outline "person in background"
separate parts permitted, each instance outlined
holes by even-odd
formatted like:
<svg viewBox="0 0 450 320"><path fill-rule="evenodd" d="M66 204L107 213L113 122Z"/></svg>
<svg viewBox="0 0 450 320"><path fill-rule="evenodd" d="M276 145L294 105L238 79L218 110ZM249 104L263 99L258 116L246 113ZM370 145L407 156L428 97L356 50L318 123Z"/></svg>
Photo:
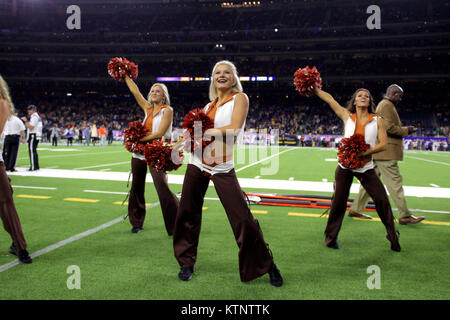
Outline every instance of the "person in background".
<svg viewBox="0 0 450 320"><path fill-rule="evenodd" d="M25 116L21 118L25 123L25 125L28 130L28 147L30 162L30 166L29 171L39 170L39 160L37 151L37 147L42 136L42 120L37 111L37 107L34 105L28 105L27 110L30 118L29 122Z"/></svg>
<svg viewBox="0 0 450 320"><path fill-rule="evenodd" d="M94 121L90 129L92 142L92 145L95 146L99 138L98 137L98 130L96 125L96 121Z"/></svg>
<svg viewBox="0 0 450 320"><path fill-rule="evenodd" d="M13 113L8 119L5 125L3 133L4 135L4 142L2 154L4 160L6 171L14 172L18 153L19 149L20 139L24 145L26 143L25 130L25 126L21 120L17 117L17 113Z"/></svg>
<svg viewBox="0 0 450 320"><path fill-rule="evenodd" d="M105 146L106 145L107 135L107 131L104 125L103 124L99 127L98 132L98 133L100 140L100 144L101 146Z"/></svg>
<svg viewBox="0 0 450 320"><path fill-rule="evenodd" d="M56 122L55 124L54 122L53 126L50 131L50 135L52 143L53 144L51 145L56 147L58 142L59 136L59 129Z"/></svg>

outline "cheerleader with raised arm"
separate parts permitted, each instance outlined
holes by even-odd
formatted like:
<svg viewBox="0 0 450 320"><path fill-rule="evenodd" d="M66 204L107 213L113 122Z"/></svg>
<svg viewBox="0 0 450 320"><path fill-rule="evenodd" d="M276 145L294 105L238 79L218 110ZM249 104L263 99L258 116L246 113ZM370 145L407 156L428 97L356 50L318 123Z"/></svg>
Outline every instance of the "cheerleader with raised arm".
<svg viewBox="0 0 450 320"><path fill-rule="evenodd" d="M313 92L321 99L328 104L344 124L344 134L347 145L342 146L340 153L338 165L335 172L335 190L325 232L325 242L328 247L335 249L339 248L337 239L347 207L347 203L353 179L355 176L374 201L377 212L386 228L387 232L386 238L391 242L391 249L396 252L401 250L394 224L394 219L388 197L385 189L374 169L372 154L385 150L387 142L387 135L381 119L375 113L375 106L373 98L368 89L360 88L354 93L346 108L342 107L330 94L316 87ZM366 145L365 151L352 155L352 150L358 150L355 145L359 138L361 144Z"/></svg>
<svg viewBox="0 0 450 320"><path fill-rule="evenodd" d="M167 87L161 83L156 83L152 85L147 98L144 98L134 81L127 75L125 81L128 87L145 114L143 124L148 133L141 141L144 142L150 142L155 139L169 141L171 140L171 136L173 117L173 110L170 104L170 99ZM142 231L146 214L145 189L145 183L147 171L147 163L143 154L139 153L133 153L131 162L132 172L132 186L130 192L128 208L128 214L132 228L131 232L136 233ZM175 194L173 194L169 188L166 172L159 170L155 168L149 167L150 171L158 196L161 207L166 229L168 235L172 235L179 201Z"/></svg>

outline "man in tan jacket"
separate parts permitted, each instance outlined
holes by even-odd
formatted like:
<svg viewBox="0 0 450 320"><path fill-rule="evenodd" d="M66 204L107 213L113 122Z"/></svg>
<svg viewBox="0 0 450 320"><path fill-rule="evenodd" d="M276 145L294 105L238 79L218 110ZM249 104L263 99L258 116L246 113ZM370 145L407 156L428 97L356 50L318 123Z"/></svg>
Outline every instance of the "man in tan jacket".
<svg viewBox="0 0 450 320"><path fill-rule="evenodd" d="M413 126L402 127L402 123L396 110L395 105L401 101L403 96L403 89L395 83L388 87L385 95L382 101L377 106L376 113L383 119L383 123L388 135L388 142L386 150L373 155L373 158L376 172L382 177L388 191L398 210L398 219L400 224L412 224L421 222L425 217L416 217L412 215L407 206L402 185L402 177L399 170L398 161L403 160L403 136L409 136L414 130ZM372 217L362 213L365 209L370 197L364 188L360 187L358 195L353 202L349 212L349 217L356 217L366 219L371 219Z"/></svg>

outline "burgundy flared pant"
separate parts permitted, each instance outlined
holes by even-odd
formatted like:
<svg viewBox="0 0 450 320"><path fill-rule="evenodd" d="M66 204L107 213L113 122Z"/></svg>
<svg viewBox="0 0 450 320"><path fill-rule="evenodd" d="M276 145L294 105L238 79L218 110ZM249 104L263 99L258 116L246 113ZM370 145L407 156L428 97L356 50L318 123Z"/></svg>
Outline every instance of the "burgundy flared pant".
<svg viewBox="0 0 450 320"><path fill-rule="evenodd" d="M173 240L175 257L181 267L192 267L196 262L201 224L203 202L210 180L213 181L216 191L224 208L234 234L239 251L238 255L239 261L240 278L242 282L250 281L267 273L271 266L273 259L262 234L258 221L254 219L245 200L243 192L238 182L234 169L227 173L221 173L210 176L205 175L200 169L190 163L186 170L180 203L177 214Z"/></svg>
<svg viewBox="0 0 450 320"><path fill-rule="evenodd" d="M10 235L17 250L18 251L25 250L27 246L22 229L20 220L16 210L15 205L13 199L13 190L8 179L5 168L4 162L0 162L0 216L2 220L4 228Z"/></svg>
<svg viewBox="0 0 450 320"><path fill-rule="evenodd" d="M350 169L342 169L339 165L335 172L335 189L331 207L325 232L325 243L328 245L337 239L347 207L347 202L354 176L356 176L364 188L372 198L375 204L376 210L389 235L395 234L394 218L389 200L385 189L374 169L370 169L363 173L352 172Z"/></svg>
<svg viewBox="0 0 450 320"><path fill-rule="evenodd" d="M147 171L147 164L145 160L141 160L133 157L131 162L132 170L132 184L130 192L128 208L128 214L132 227L142 227L146 216L145 187L145 183ZM167 176L165 172L149 167L150 171L158 196L162 212L166 230L168 235L172 235L176 217L179 201L175 194L171 192L168 185Z"/></svg>

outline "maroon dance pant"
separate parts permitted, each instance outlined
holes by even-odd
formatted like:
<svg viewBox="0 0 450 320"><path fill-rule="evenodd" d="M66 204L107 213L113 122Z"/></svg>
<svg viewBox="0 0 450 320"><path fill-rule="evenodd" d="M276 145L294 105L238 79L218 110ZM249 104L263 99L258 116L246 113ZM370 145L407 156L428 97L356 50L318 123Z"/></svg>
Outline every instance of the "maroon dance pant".
<svg viewBox="0 0 450 320"><path fill-rule="evenodd" d="M132 158L131 167L132 165L132 186L130 192L128 208L128 216L133 227L142 227L146 216L145 189L145 183L147 171L147 164L145 160L141 160L136 158ZM169 235L172 235L178 207L179 201L175 194L171 192L168 185L167 176L165 172L149 167L150 171L158 196L161 207L166 230Z"/></svg>
<svg viewBox="0 0 450 320"><path fill-rule="evenodd" d="M331 243L337 239L347 207L347 202L354 175L356 176L364 188L372 198L375 204L376 210L389 235L393 235L395 232L394 219L388 197L385 189L374 169L370 169L363 173L356 173L349 169L342 169L339 165L335 172L335 190L325 232L325 241L327 245Z"/></svg>
<svg viewBox="0 0 450 320"><path fill-rule="evenodd" d="M10 235L17 250L18 251L25 250L27 246L23 233L20 221L14 204L13 197L13 190L8 179L5 168L4 163L0 161L0 216L2 220L4 228Z"/></svg>
<svg viewBox="0 0 450 320"><path fill-rule="evenodd" d="M258 222L253 217L248 207L236 176L234 169L227 173L215 174L211 176L205 174L196 166L189 164L186 170L180 203L177 214L173 240L175 257L181 267L192 267L196 262L201 224L203 202L210 180L213 181L216 191L224 208L233 231L238 248L240 278L242 282L250 281L267 273L271 266L273 259L265 241Z"/></svg>

